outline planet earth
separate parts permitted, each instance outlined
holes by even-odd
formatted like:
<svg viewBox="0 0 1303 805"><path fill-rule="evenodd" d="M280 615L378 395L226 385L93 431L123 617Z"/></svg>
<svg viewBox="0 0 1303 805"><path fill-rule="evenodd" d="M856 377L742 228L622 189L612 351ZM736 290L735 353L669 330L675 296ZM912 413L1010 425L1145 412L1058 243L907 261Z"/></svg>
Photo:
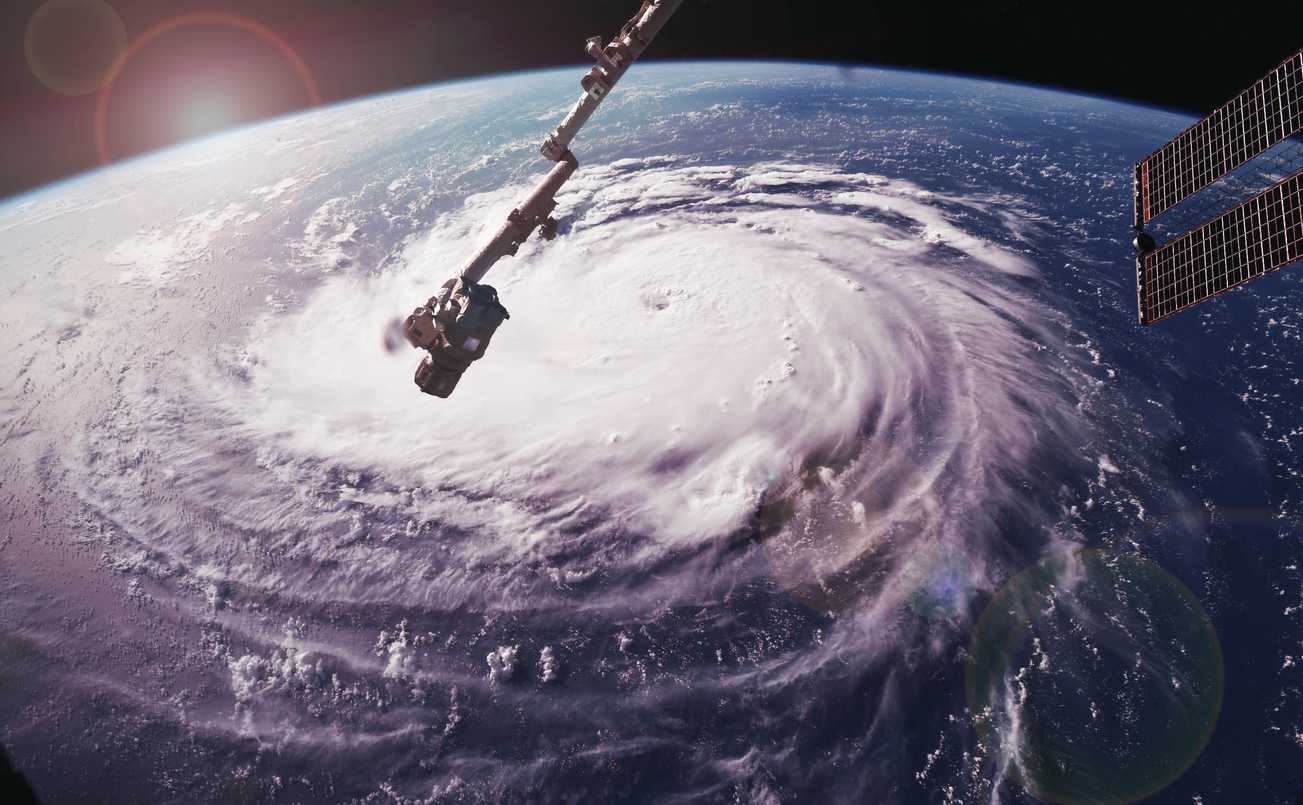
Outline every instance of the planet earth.
<svg viewBox="0 0 1303 805"><path fill-rule="evenodd" d="M443 285L550 167L536 148L579 94L577 69L495 77L376 97L257 125L106 168L0 204L0 462L0 741L43 802L522 803L548 802L839 803L1296 803L1303 784L1303 275L1289 268L1148 328L1138 326L1131 229L1131 165L1190 125L1189 116L1101 99L972 79L815 65L722 62L636 65L571 146L582 165L558 197L558 238L530 241L487 274L511 316L447 401L420 394L411 377L422 355L394 337L394 324Z"/></svg>

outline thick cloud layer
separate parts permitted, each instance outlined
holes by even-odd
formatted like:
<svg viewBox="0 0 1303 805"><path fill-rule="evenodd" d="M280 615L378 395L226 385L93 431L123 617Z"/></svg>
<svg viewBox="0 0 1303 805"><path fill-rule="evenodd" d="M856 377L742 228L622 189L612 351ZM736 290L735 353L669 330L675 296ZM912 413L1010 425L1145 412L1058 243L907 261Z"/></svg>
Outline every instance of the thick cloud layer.
<svg viewBox="0 0 1303 805"><path fill-rule="evenodd" d="M346 801L781 801L818 792L834 801L995 801L1015 787L987 765L962 700L965 646L983 606L1007 579L1043 556L1085 544L1126 545L1125 527L1255 477L1243 453L1214 454L1203 491L1172 480L1185 461L1173 435L1192 422L1233 419L1242 389L1171 392L1194 359L1132 332L1133 290L1112 275L1127 161L1110 138L1150 137L1168 121L1087 100L935 79L752 65L699 81L699 66L669 66L623 87L585 136L582 167L559 198L560 237L530 242L487 275L512 315L448 401L421 396L410 379L420 353L385 348L389 328L451 275L539 177L535 130L562 110L573 89L555 74L429 90L277 123L151 160L2 210L11 266L0 305L18 348L0 358L6 477L23 479L11 496L4 655L65 700L16 736L60 763L102 744L164 796L181 769L197 781L187 798ZM1188 535L1165 543L1193 569L1211 547ZM1245 438L1288 448L1278 427ZM161 747L186 744L194 754L171 761ZM1276 386L1249 385L1270 407ZM1292 486L1263 505L1286 506Z"/></svg>
<svg viewBox="0 0 1303 805"><path fill-rule="evenodd" d="M561 196L562 233L553 244L532 243L490 275L514 316L447 402L420 396L409 379L419 355L385 348L383 335L391 319L430 292L527 188L517 185L474 197L408 242L388 272L339 274L256 321L222 374L192 362L162 402L151 389L124 395L121 414L144 432L169 494L160 498L120 463L90 462L83 492L119 514L150 575L165 585L182 565L233 634L269 647L225 651L240 731L273 741L312 736L293 702L339 701L344 667L365 687L397 681L414 689L385 695L395 703L430 689L518 696L518 669L538 663L537 685L568 667L568 696L589 702L565 740L599 731L628 711L655 722L680 696L787 697L848 655L867 668L898 661L911 639L897 632L905 596L920 585L940 541L972 568L960 583L990 590L1004 553L996 513L1044 521L1043 502L1029 505L1017 487L1041 483L1048 425L1056 443L1090 441L1073 361L1065 361L1048 312L1020 289L1040 275L1031 259L973 233L1005 226L982 196L945 197L908 183L816 164L701 165L654 157L589 168ZM758 510L828 441L865 441L855 484L832 495L866 529L865 511L906 537L849 621L824 625L786 595L754 539ZM314 618L286 630L238 613L271 597L335 609L381 604L425 612L424 635L406 620L383 631L370 659ZM714 621L754 606L777 609L784 637L742 625L761 642L743 650L724 634L701 636L681 613ZM303 242L330 260L357 228L343 204L326 202L308 219ZM433 624L515 617L489 647ZM373 729L335 717L316 740L374 738ZM614 669L611 645L630 698L591 699ZM800 549L817 558L837 535L806 525ZM255 220L234 212L188 219L184 228L211 237L205 222ZM501 768L493 785L514 789L525 769ZM853 546L835 559L839 568L869 550ZM531 763L557 763L545 748Z"/></svg>

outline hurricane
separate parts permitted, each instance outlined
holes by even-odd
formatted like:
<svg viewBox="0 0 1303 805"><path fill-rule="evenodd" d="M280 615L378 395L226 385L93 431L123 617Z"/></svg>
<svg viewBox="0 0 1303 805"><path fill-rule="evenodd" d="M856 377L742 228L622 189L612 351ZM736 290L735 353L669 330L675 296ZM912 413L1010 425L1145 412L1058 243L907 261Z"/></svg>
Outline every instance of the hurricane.
<svg viewBox="0 0 1303 805"><path fill-rule="evenodd" d="M784 65L664 65L634 72L573 147L582 165L557 198L558 238L530 241L486 276L511 315L447 401L420 394L410 381L421 354L392 339L393 323L450 277L537 179L536 136L570 95L562 71L429 88L276 121L126 164L0 208L10 352L2 357L7 583L0 657L34 681L5 713L4 741L59 801L80 801L87 784L123 783L115 802L148 790L156 801L415 802L786 802L818 795L831 802L1077 801L1043 770L1069 750L1026 736L1063 730L1092 705L1125 722L1071 636L1084 627L1128 657L1108 617L1144 593L1171 607L1192 600L1201 633L1130 613L1119 626L1157 667L1237 617L1224 592L1242 581L1199 525L1141 545L1126 535L1150 517L1200 508L1215 520L1219 490L1254 483L1265 456L1298 467L1276 437L1300 423L1278 391L1289 378L1264 381L1273 427L1243 426L1257 453L1184 454L1182 444L1244 410L1243 384L1172 380L1212 376L1204 357L1136 336L1126 228L1129 158L1172 123L1162 113L1035 90L907 74ZM1104 548L1111 569L1053 607L983 615L1046 590L1014 592L1015 579L1065 577L1082 550ZM1146 792L1209 784L1193 758L1220 750L1205 707L1203 743L1126 767ZM1298 502L1297 474L1280 473L1255 506L1282 517ZM1043 655L1056 665L1025 708L1008 698ZM1063 779L1073 791L1116 772L1106 751ZM1249 364L1291 348L1286 337L1247 346ZM1123 704L1173 701L1162 678ZM89 770L62 789L50 780L71 764ZM1054 679L1080 686L1070 702L1056 698Z"/></svg>

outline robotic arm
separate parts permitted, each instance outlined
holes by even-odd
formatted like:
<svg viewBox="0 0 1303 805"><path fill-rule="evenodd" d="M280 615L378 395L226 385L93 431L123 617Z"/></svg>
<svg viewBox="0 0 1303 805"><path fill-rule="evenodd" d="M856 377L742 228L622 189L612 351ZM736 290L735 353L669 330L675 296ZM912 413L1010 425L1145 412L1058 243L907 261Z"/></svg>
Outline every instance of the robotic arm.
<svg viewBox="0 0 1303 805"><path fill-rule="evenodd" d="M557 164L458 273L404 322L404 334L411 344L428 352L418 369L414 380L422 392L443 398L449 397L469 364L482 357L495 330L509 315L492 287L479 283L485 274L502 256L513 255L536 229L545 240L555 238L557 223L551 215L556 206L555 194L579 165L568 145L598 106L683 0L644 0L642 8L604 48L598 36L588 40L585 49L597 62L581 80L584 92L558 127L541 145L540 153Z"/></svg>

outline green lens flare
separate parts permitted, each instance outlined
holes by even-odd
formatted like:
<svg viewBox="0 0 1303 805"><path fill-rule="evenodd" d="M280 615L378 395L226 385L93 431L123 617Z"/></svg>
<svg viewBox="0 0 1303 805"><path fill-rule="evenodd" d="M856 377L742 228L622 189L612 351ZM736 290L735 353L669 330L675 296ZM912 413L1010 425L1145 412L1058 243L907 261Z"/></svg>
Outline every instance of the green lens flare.
<svg viewBox="0 0 1303 805"><path fill-rule="evenodd" d="M970 643L965 690L980 742L1002 771L1040 798L1064 805L1125 805L1151 795L1178 778L1202 752L1218 719L1225 687L1221 649L1211 621L1197 599L1182 583L1158 565L1134 555L1092 550L1049 557L1017 575L998 592L981 616Z"/></svg>

